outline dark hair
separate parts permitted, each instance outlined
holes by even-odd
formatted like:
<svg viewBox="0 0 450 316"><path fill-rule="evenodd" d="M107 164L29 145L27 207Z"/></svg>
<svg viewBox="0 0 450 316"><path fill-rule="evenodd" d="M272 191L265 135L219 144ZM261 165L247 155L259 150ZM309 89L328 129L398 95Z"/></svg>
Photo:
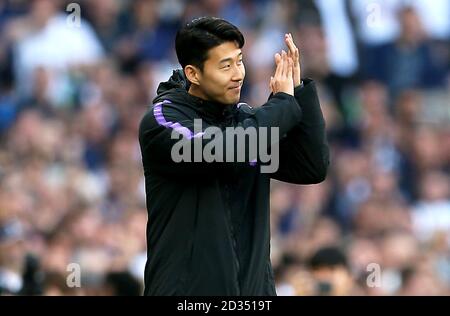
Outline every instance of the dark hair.
<svg viewBox="0 0 450 316"><path fill-rule="evenodd" d="M202 17L193 20L180 29L177 33L175 43L176 52L179 62L183 68L187 65L191 64L203 70L204 61L208 58L208 52L210 49L229 41L236 42L239 48L243 47L245 42L242 34L237 27L225 20L213 17Z"/></svg>
<svg viewBox="0 0 450 316"><path fill-rule="evenodd" d="M342 266L348 269L348 264L346 256L344 252L340 248L332 246L329 246L318 249L309 260L309 265L313 270L328 267L332 268L333 267Z"/></svg>

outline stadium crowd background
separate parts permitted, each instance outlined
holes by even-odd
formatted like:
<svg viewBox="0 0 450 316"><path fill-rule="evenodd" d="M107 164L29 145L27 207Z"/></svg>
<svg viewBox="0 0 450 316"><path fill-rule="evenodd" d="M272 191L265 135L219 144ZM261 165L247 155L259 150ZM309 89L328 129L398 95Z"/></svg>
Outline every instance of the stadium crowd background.
<svg viewBox="0 0 450 316"><path fill-rule="evenodd" d="M316 79L326 120L332 161L326 182L310 186L296 186L274 181L271 194L272 232L272 260L279 295L450 295L450 20L450 0L285 0L281 1L255 0L168 1L146 0L127 1L113 0L75 1L82 6L80 26L65 8L70 1L43 0L23 1L0 1L0 295L126 295L140 294L146 253L145 225L147 220L143 177L137 133L139 121L154 96L157 84L170 76L172 69L178 68L173 46L175 32L182 23L203 15L221 16L240 27L245 36L244 57L247 73L241 100L255 106L263 104L269 95L268 81L273 70L273 54L283 48L283 33L291 32L302 52L302 75ZM71 271L69 263L77 263L81 269L81 287L69 287L66 282Z"/></svg>

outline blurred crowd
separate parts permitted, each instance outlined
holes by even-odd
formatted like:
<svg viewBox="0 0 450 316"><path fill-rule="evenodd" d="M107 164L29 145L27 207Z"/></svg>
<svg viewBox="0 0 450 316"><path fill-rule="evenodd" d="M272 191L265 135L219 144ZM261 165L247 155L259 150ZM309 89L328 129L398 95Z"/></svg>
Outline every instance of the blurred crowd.
<svg viewBox="0 0 450 316"><path fill-rule="evenodd" d="M278 295L450 295L450 19L450 0L198 0L97 0L93 1L33 0L0 0L0 295L137 295L141 294L146 252L145 226L147 219L142 165L137 135L139 122L154 97L158 83L166 80L178 66L174 49L174 37L179 26L197 16L209 15L225 18L239 27L245 36L244 59L247 73L241 100L255 106L263 104L269 95L269 79L274 70L273 54L284 48L283 34L290 31L301 51L303 76L316 80L326 122L332 162L326 181L318 185L296 186L274 181L271 189L272 259ZM70 263L79 265L81 287L68 287L68 280L75 275ZM70 1L80 5L81 20L77 20L77 8L65 11Z"/></svg>

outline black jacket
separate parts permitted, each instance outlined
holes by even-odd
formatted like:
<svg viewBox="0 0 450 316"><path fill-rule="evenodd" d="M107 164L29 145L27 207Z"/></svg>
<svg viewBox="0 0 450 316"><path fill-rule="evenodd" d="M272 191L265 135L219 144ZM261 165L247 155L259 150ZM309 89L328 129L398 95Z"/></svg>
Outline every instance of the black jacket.
<svg viewBox="0 0 450 316"><path fill-rule="evenodd" d="M145 295L276 295L273 275L270 259L270 222L269 217L270 178L297 184L316 184L325 179L329 162L329 151L325 134L325 124L319 103L315 86L311 80L304 80L304 87L295 89L295 97L281 92L271 96L268 102L259 108L252 108L245 104L230 106L204 101L187 93L188 86L182 71L177 70L168 82L160 84L157 97L141 121L139 135L144 171L148 214L147 233L148 257L145 272ZM194 134L194 119L203 119L203 127L216 126L223 130L228 126L279 127L281 138L279 144L280 162L278 172L271 174L260 173L260 164L252 164L249 156L245 155L246 162L183 162L175 163L171 157L172 146L179 140L171 138L173 128L179 131L192 143L197 139L205 146L210 140L202 138L201 134Z"/></svg>

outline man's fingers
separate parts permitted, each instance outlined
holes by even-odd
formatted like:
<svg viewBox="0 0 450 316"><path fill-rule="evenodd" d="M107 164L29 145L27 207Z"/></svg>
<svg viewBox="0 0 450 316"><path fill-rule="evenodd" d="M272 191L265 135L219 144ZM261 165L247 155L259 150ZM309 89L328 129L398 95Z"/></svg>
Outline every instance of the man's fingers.
<svg viewBox="0 0 450 316"><path fill-rule="evenodd" d="M290 33L286 35L286 44L288 45L290 54L293 59L294 65L295 67L295 63L298 62L300 57L299 50L295 44L291 33Z"/></svg>
<svg viewBox="0 0 450 316"><path fill-rule="evenodd" d="M283 64L283 61L281 56L278 55L280 54L275 54L279 56L276 69L274 77L277 78L279 78L281 76ZM277 60L277 57L276 58Z"/></svg>
<svg viewBox="0 0 450 316"><path fill-rule="evenodd" d="M281 55L278 53L276 53L275 56L275 62L277 66L281 60Z"/></svg>
<svg viewBox="0 0 450 316"><path fill-rule="evenodd" d="M289 57L288 60L288 71L287 75L288 79L291 79L292 81L293 75L293 61L291 57Z"/></svg>
<svg viewBox="0 0 450 316"><path fill-rule="evenodd" d="M285 34L285 41L286 45L288 48L288 55L290 58L293 53L291 47L289 36L288 34Z"/></svg>
<svg viewBox="0 0 450 316"><path fill-rule="evenodd" d="M294 65L295 67L295 62L300 61L300 52L297 46L294 44L295 49L295 53ZM292 42L293 43L294 43L293 41L292 34L290 34L290 35Z"/></svg>
<svg viewBox="0 0 450 316"><path fill-rule="evenodd" d="M288 67L287 54L283 49L282 54L283 66L281 75L284 79L287 75Z"/></svg>
<svg viewBox="0 0 450 316"><path fill-rule="evenodd" d="M286 34L285 39L287 45L289 49L289 53L290 57L294 58L295 56L296 49L297 49L294 43L293 42L292 37L290 35Z"/></svg>
<svg viewBox="0 0 450 316"><path fill-rule="evenodd" d="M278 79L283 78L285 76L287 64L286 57L286 52L283 50L281 54L280 71Z"/></svg>
<svg viewBox="0 0 450 316"><path fill-rule="evenodd" d="M285 36L285 40L288 47L292 52L294 52L296 47L295 46L295 45L291 36L292 35L286 34Z"/></svg>
<svg viewBox="0 0 450 316"><path fill-rule="evenodd" d="M292 49L292 46L290 42L289 37L286 37L285 40L286 44L288 48L288 54L287 52L288 57L290 57L294 58L294 53Z"/></svg>
<svg viewBox="0 0 450 316"><path fill-rule="evenodd" d="M278 69L279 69L282 58L280 54L278 53L275 54L275 58L276 70L275 75L276 77L277 73ZM278 73L279 75L281 72ZM281 71L281 69L279 70Z"/></svg>

